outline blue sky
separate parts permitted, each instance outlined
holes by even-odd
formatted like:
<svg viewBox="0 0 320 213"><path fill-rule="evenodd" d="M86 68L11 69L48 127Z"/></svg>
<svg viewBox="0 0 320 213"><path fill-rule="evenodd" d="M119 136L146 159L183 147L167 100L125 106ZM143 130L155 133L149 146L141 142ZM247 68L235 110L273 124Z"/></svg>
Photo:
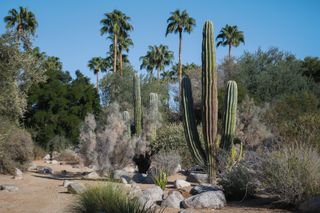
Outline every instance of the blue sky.
<svg viewBox="0 0 320 213"><path fill-rule="evenodd" d="M255 51L259 47L266 49L272 47L277 47L295 54L299 59L308 56L320 56L320 11L320 1L316 0L232 0L226 1L206 0L183 0L112 0L4 0L0 0L0 18L3 19L11 8L16 8L23 6L34 12L39 24L34 44L49 55L59 57L63 63L64 69L69 71L73 74L77 68L94 80L93 74L87 69L87 61L94 56L105 56L110 42L100 35L100 21L105 13L117 9L121 10L132 18L131 22L134 27L134 31L131 35L135 46L130 50L129 58L135 69L139 70L140 62L138 58L146 53L148 45L165 44L175 53L175 62L178 58L178 35L170 35L165 38L166 21L171 11L178 9L186 9L192 17L196 19L197 25L192 34L183 34L183 62L200 64L201 42L201 32L204 21L210 18L214 23L216 35L225 24L238 25L239 29L244 31L246 44L233 50L233 55L239 56L245 51ZM227 53L227 48L217 48L217 60L219 64ZM0 34L5 31L4 23L0 20Z"/></svg>

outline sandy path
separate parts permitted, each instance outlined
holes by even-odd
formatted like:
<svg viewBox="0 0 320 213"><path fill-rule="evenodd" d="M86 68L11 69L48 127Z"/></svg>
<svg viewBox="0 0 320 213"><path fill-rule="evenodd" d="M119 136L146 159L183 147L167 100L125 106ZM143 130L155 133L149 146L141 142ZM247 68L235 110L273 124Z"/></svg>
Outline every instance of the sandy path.
<svg viewBox="0 0 320 213"><path fill-rule="evenodd" d="M63 180L53 179L46 175L42 175L32 172L28 172L23 174L23 180L13 180L11 176L0 175L0 184L13 184L19 187L19 190L15 192L0 191L0 213L61 213L70 212L70 205L76 200L76 195L68 194L66 188L62 187ZM289 212L287 211L267 208L268 206L258 208L249 203L240 204L238 203L229 203L227 207L221 210L193 211L194 213L199 212L203 213L208 212L219 212L242 213L252 213L257 212L261 213L278 212ZM40 161L34 162L39 166L44 166L51 167L55 172L59 172L63 170L66 170L70 172L82 172L86 170L77 168L73 168L69 165L56 165L46 164ZM165 213L176 213L179 211L175 209L166 209ZM86 184L97 183L90 181L85 181ZM140 188L146 188L148 185L143 184Z"/></svg>

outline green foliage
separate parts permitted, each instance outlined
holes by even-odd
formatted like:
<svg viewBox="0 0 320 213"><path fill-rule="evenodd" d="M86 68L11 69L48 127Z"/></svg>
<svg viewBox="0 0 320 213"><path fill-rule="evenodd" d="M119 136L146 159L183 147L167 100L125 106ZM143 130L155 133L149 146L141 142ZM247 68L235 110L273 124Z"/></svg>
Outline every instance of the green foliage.
<svg viewBox="0 0 320 213"><path fill-rule="evenodd" d="M102 212L107 213L152 213L156 212L155 209L145 207L138 202L138 198L134 197L135 198L130 198L127 194L126 189L118 185L106 184L104 185L100 185L94 186L85 191L84 193L80 194L76 203L72 208L74 213L98 213Z"/></svg>
<svg viewBox="0 0 320 213"><path fill-rule="evenodd" d="M312 147L304 145L302 146L290 145L268 153L263 152L262 159L262 164L259 170L261 174L259 177L261 182L268 192L279 195L280 200L288 204L298 205L301 202L319 194L320 188L320 157L318 152Z"/></svg>
<svg viewBox="0 0 320 213"><path fill-rule="evenodd" d="M168 176L166 172L162 171L156 171L155 174L152 175L152 178L155 184L155 185L159 186L162 190L164 190L168 182Z"/></svg>
<svg viewBox="0 0 320 213"><path fill-rule="evenodd" d="M28 112L25 114L24 123L26 127L33 130L34 134L33 136L36 142L45 148L49 148L52 152L53 145L57 147L61 147L61 141L69 141L74 144L77 143L79 135L79 126L81 122L85 118L86 114L92 112L96 113L99 109L100 105L99 100L99 96L87 77L83 76L80 71L76 71L76 79L72 80L68 72L63 72L58 65L60 62L56 60L52 61L50 57L44 62L48 69L46 73L48 78L46 82L33 86L29 94L28 103ZM67 140L55 140L58 138L64 138ZM60 141L57 143L50 143L54 141Z"/></svg>
<svg viewBox="0 0 320 213"><path fill-rule="evenodd" d="M320 83L320 59L317 57L306 57L302 62L302 71L303 75L304 75L308 77L313 79L316 83Z"/></svg>

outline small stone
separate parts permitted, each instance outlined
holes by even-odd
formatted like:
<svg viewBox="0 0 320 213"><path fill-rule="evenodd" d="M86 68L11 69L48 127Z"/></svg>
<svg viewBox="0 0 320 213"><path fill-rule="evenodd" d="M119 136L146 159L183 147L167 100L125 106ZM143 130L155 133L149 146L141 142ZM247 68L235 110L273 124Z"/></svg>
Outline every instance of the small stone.
<svg viewBox="0 0 320 213"><path fill-rule="evenodd" d="M100 175L99 174L95 172L92 172L90 173L85 176L84 177L88 179L99 179L100 177Z"/></svg>
<svg viewBox="0 0 320 213"><path fill-rule="evenodd" d="M187 177L186 181L191 182L199 183L203 183L207 182L208 178L208 175L204 173L199 173L191 172Z"/></svg>
<svg viewBox="0 0 320 213"><path fill-rule="evenodd" d="M190 183L184 180L177 180L174 182L174 186L178 189L185 188L185 187L189 187L192 185Z"/></svg>
<svg viewBox="0 0 320 213"><path fill-rule="evenodd" d="M308 200L307 200L300 204L299 208L299 212L306 213L319 213L320 211L320 196L318 196L313 198L312 198Z"/></svg>
<svg viewBox="0 0 320 213"><path fill-rule="evenodd" d="M72 194L79 194L83 193L86 189L84 185L80 183L72 182L74 183L70 183L67 188L68 188L68 192Z"/></svg>
<svg viewBox="0 0 320 213"><path fill-rule="evenodd" d="M206 184L200 184L202 185L198 185L194 187L190 190L190 194L193 195L199 194L205 192L211 191L215 191L222 190L222 187L216 185Z"/></svg>
<svg viewBox="0 0 320 213"><path fill-rule="evenodd" d="M3 190L11 192L16 191L19 189L17 186L9 184L2 184L4 185L0 185L0 190Z"/></svg>
<svg viewBox="0 0 320 213"><path fill-rule="evenodd" d="M224 207L226 203L226 199L224 193L221 191L210 191L206 192L196 195L190 197L181 202L182 207L187 208L193 208L197 209L208 208L219 209Z"/></svg>
<svg viewBox="0 0 320 213"><path fill-rule="evenodd" d="M72 182L73 184L73 182L68 180L64 180L63 185L63 187L67 188Z"/></svg>
<svg viewBox="0 0 320 213"><path fill-rule="evenodd" d="M180 208L180 204L184 199L185 198L181 195L182 194L176 191L174 191L170 194L169 194L167 198L163 201L162 200L161 207L177 208Z"/></svg>
<svg viewBox="0 0 320 213"><path fill-rule="evenodd" d="M37 172L43 174L53 174L53 170L49 167L38 166L37 168Z"/></svg>

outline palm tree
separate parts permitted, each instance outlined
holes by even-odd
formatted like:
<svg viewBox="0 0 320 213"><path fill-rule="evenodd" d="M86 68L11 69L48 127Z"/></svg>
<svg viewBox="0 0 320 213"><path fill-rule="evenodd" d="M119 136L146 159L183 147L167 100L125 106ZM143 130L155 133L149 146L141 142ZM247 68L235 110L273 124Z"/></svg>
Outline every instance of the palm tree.
<svg viewBox="0 0 320 213"><path fill-rule="evenodd" d="M166 32L166 36L170 33L179 33L179 82L181 82L182 76L182 32L186 32L190 34L192 32L193 28L196 24L196 22L194 18L190 17L186 10L180 12L180 10L175 10L177 11L171 12L171 16L168 18L167 22L168 24Z"/></svg>
<svg viewBox="0 0 320 213"><path fill-rule="evenodd" d="M151 72L151 77L153 76L152 72L155 67L157 70L157 79L160 80L160 74L163 69L164 71L165 66L172 64L173 56L173 52L169 50L168 46L164 45L158 45L160 46L153 45L155 46L149 46L149 50L145 56L139 57L142 62L142 63L139 69L146 68L147 71Z"/></svg>
<svg viewBox="0 0 320 213"><path fill-rule="evenodd" d="M117 43L118 37L123 36L128 37L128 32L133 30L133 26L129 23L130 17L127 16L122 12L118 10L114 10L113 12L104 14L105 16L106 17L99 22L102 24L101 30L100 28L101 35L108 34L112 35L113 43L113 72L117 73L116 72L117 60Z"/></svg>
<svg viewBox="0 0 320 213"><path fill-rule="evenodd" d="M131 46L133 46L133 42L131 38L130 37L123 34L118 37L117 48L117 53L118 53L117 57L119 61L119 68L121 76L123 73L123 63L127 61L127 55L122 53L124 53L124 52L128 53ZM114 46L112 43L110 46L110 50L114 51ZM113 35L108 37L110 38L109 39L113 40Z"/></svg>
<svg viewBox="0 0 320 213"><path fill-rule="evenodd" d="M15 32L17 36L17 40L23 39L23 38L25 34L30 35L28 34L34 35L36 31L38 24L36 20L35 15L30 11L27 8L19 7L19 13L16 9L12 9L8 12L9 14L8 16L4 17L4 21L6 24L6 28L9 29L14 29Z"/></svg>
<svg viewBox="0 0 320 213"><path fill-rule="evenodd" d="M93 57L90 61L89 59L88 65L89 69L93 71L96 76L96 88L98 92L99 90L99 72L107 71L106 70L108 66L107 61L107 60L101 57Z"/></svg>
<svg viewBox="0 0 320 213"><path fill-rule="evenodd" d="M226 26L222 28L220 32L217 36L216 39L217 43L217 47L222 46L229 46L228 55L229 61L231 58L231 48L232 46L237 47L242 43L244 44L245 43L244 39L244 35L242 31L238 31L238 27L236 25L232 26L227 24Z"/></svg>

